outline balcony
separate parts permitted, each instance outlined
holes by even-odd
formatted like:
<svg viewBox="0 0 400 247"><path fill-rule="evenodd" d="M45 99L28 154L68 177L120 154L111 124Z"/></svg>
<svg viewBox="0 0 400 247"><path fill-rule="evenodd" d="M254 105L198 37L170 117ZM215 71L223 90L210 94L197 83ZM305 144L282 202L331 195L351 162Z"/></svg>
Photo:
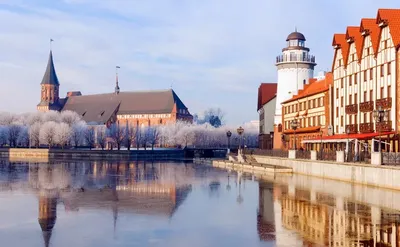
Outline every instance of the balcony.
<svg viewBox="0 0 400 247"><path fill-rule="evenodd" d="M345 127L346 133L348 129L349 130L349 134L354 134L358 132L358 124L349 124L351 125L346 125L346 129Z"/></svg>
<svg viewBox="0 0 400 247"><path fill-rule="evenodd" d="M373 101L368 101L366 102L360 103L360 112L369 112L373 111L374 107Z"/></svg>
<svg viewBox="0 0 400 247"><path fill-rule="evenodd" d="M364 123L360 124L360 132L363 133L370 133L374 132L374 124L372 123Z"/></svg>
<svg viewBox="0 0 400 247"><path fill-rule="evenodd" d="M345 108L345 113L348 114L354 114L358 113L358 104L354 104L350 105L347 105Z"/></svg>
<svg viewBox="0 0 400 247"><path fill-rule="evenodd" d="M389 98L385 98L376 100L376 109L379 109L377 108L382 107L382 109L388 109L392 107L392 99L390 96Z"/></svg>
<svg viewBox="0 0 400 247"><path fill-rule="evenodd" d="M293 54L291 55L280 55L276 57L276 62L277 64L281 63L292 62L302 62L315 63L315 56L307 55L306 56Z"/></svg>
<svg viewBox="0 0 400 247"><path fill-rule="evenodd" d="M392 131L392 121L384 121L382 122L376 123L376 131L379 132L387 132Z"/></svg>

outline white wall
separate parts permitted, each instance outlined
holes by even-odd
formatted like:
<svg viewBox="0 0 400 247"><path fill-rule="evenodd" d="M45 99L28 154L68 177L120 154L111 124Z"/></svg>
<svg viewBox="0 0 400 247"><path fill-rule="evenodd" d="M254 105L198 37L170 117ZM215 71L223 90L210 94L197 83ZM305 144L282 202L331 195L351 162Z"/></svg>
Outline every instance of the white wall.
<svg viewBox="0 0 400 247"><path fill-rule="evenodd" d="M307 68L300 68L296 69L295 65L293 64L294 68L278 69L278 80L277 97L276 101L277 101L275 113L275 124L282 124L282 108L281 103L289 99L294 95L298 94L298 90L304 89L304 79L307 85L310 78L313 78L313 73L314 73L313 69ZM297 82L295 81L297 77Z"/></svg>
<svg viewBox="0 0 400 247"><path fill-rule="evenodd" d="M274 115L276 107L276 97L273 98L273 99L263 106L264 117L263 122L263 129L262 134L269 134L274 131Z"/></svg>

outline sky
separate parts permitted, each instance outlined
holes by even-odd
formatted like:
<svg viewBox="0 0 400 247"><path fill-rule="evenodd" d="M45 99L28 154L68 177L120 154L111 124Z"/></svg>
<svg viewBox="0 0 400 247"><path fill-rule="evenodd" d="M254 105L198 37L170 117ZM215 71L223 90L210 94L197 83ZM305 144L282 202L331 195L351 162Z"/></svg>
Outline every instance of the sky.
<svg viewBox="0 0 400 247"><path fill-rule="evenodd" d="M64 97L68 91L80 91L84 94L106 93L115 90L115 67L120 65L119 84L122 91L168 89L172 87L192 113L200 113L209 108L221 108L225 114L225 124L239 124L258 119L257 106L257 90L261 82L277 82L275 58L286 44L286 36L296 28L304 34L312 54L316 56L317 67L314 71L330 70L333 57L332 40L334 33L345 33L347 26L358 26L362 18L375 18L379 8L400 8L400 2L396 0L377 1L373 0L305 0L301 1L289 0L247 0L161 0L153 1L131 0L0 0L0 107L0 111L23 112L34 112L40 99L40 84L47 63L51 38L55 65L60 84L60 97Z"/></svg>

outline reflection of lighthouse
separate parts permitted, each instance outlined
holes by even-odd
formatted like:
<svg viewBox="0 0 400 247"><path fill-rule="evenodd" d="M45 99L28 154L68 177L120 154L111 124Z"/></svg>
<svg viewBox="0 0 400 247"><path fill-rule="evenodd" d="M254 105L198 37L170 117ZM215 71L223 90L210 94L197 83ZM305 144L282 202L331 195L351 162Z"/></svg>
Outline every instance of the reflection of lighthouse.
<svg viewBox="0 0 400 247"><path fill-rule="evenodd" d="M54 193L54 191L41 191L39 195L39 215L38 219L40 227L41 227L45 245L47 247L49 246L52 231L56 222L57 206L57 193Z"/></svg>

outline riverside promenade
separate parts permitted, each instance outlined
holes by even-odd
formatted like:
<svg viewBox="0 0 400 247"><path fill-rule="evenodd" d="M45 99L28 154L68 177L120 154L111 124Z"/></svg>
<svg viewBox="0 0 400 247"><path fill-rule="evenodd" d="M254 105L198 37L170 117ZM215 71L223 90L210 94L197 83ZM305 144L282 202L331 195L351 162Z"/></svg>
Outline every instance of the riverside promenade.
<svg viewBox="0 0 400 247"><path fill-rule="evenodd" d="M309 158L301 157L296 158L296 154L294 150L290 150L285 157L278 157L265 155L249 154L234 156L229 157L230 161L214 161L212 166L239 168L243 170L261 172L274 174L277 173L291 173L304 175L353 183L389 189L400 190L400 167L388 165L376 165L361 163L344 162L344 156L343 152L338 151L335 161L331 161L317 160L317 154L312 152Z"/></svg>

